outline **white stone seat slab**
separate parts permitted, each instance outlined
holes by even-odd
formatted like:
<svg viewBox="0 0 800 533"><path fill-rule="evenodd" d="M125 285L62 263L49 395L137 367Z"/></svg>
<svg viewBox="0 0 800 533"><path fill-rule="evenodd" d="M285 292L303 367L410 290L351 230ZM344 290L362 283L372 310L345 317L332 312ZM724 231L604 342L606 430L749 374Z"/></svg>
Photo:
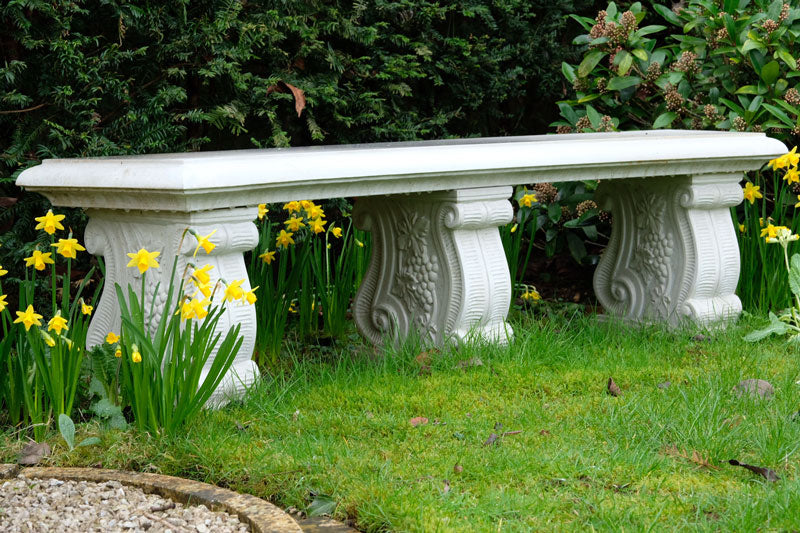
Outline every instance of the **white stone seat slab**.
<svg viewBox="0 0 800 533"><path fill-rule="evenodd" d="M705 323L737 316L742 307L734 292L739 276L738 244L728 209L742 201L742 172L758 169L768 160L787 152L782 143L758 133L661 130L651 131L494 138L73 159L49 160L20 174L16 184L45 195L56 206L83 207L91 219L85 234L88 250L106 256L106 286L88 334L89 345L102 342L107 332L120 329L114 284L141 283L136 269L127 269L125 252L144 248L161 251L165 260L179 253L179 272L193 258L191 238L179 249L180 234L190 225L202 234L218 229L211 241L218 245L211 255L200 254L193 262L214 264L216 275L229 280L247 277L242 254L257 245L256 204L339 197L357 197L353 215L357 225L373 233L373 257L353 309L358 330L375 342L416 332L435 344L475 337L504 341L511 333L505 320L511 297L511 282L497 228L512 219L512 185L594 179L602 180L597 197L614 214L613 235L594 277L598 299L607 311L636 320L662 320L674 324L687 320ZM254 379L258 371L250 360L255 334L255 315L252 308L233 306L220 323L221 328L240 322L246 339L225 388L238 388ZM169 284L163 269L148 282L148 291Z"/></svg>

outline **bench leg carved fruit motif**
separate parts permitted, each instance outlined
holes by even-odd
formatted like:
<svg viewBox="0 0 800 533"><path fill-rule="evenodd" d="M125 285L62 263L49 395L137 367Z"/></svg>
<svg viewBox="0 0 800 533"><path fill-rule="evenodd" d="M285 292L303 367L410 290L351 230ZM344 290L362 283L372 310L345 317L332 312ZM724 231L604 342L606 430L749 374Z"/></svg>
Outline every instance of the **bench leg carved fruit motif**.
<svg viewBox="0 0 800 533"><path fill-rule="evenodd" d="M150 212L111 210L87 210L90 219L85 232L86 247L90 253L103 256L105 263L105 282L98 306L87 333L87 346L102 344L108 332L120 332L121 321L115 283L126 289L129 284L138 293L143 279L137 268L127 268L127 253L143 248L159 252L160 268L147 271L145 281L145 294L147 305L155 299L151 324L158 324L170 282L169 275L174 256L178 256L176 276L181 276L190 262L198 269L208 264L213 266L209 273L212 287L221 278L226 280L247 279L243 253L258 245L258 233L253 221L256 217L256 208L241 208L189 213ZM217 326L217 332L223 335L236 323L240 323L243 343L228 374L223 380L212 401L240 392L258 377L258 368L251 358L254 347L256 331L256 313L252 306L235 303L227 307ZM197 241L188 233L181 244L181 236L188 226L203 235L217 230L211 239L216 246L209 255L202 251L193 257ZM206 369L212 364L216 350L205 364ZM176 289L181 279L174 279ZM214 300L220 300L220 290ZM245 280L245 291L250 288Z"/></svg>
<svg viewBox="0 0 800 533"><path fill-rule="evenodd" d="M666 180L662 177L604 181L598 189L598 198L605 209L613 211L613 219L611 240L600 261L594 279L595 292L599 301L609 313L634 320L665 321L673 325L689 320L706 324L737 316L741 311L741 303L735 292L739 274L739 249L729 209L742 201L739 173L677 177Z"/></svg>
<svg viewBox="0 0 800 533"><path fill-rule="evenodd" d="M462 341L472 337L503 341L510 337L511 329L505 321L511 298L511 283L505 256L497 227L509 223L513 215L510 198L511 187L492 187L429 193L358 198L354 210L354 220L360 228L371 232L373 245L370 264L354 304L354 316L360 332L373 342L380 343L388 337L396 339L416 333L427 343L441 344L451 340Z"/></svg>

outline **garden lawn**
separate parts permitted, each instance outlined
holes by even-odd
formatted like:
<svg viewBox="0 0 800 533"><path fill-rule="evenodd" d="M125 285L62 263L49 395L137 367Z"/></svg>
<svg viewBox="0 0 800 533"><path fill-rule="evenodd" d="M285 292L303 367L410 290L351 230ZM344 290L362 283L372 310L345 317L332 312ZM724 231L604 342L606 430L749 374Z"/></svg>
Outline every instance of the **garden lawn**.
<svg viewBox="0 0 800 533"><path fill-rule="evenodd" d="M48 463L152 471L197 479L263 497L283 507L307 508L316 495L330 495L336 503L333 515L367 531L495 531L621 529L636 531L670 529L703 530L784 530L800 528L800 421L793 418L800 405L798 350L776 340L747 345L740 337L764 321L752 318L726 330L707 333L711 340L693 340L696 330L672 331L601 323L593 315L568 318L519 317L514 341L507 347L473 346L432 355L428 372L424 354L410 346L380 357L361 344L339 353L327 348L307 351L283 378L263 380L243 401L201 416L183 437L170 440L149 439L131 431L101 431L95 423L79 425L78 439L97 434L103 444L69 451L54 433L48 441L56 448ZM776 387L773 399L739 398L730 392L740 379L765 378ZM772 468L782 479L772 483L747 470L726 464L729 459ZM12 461L23 443L6 434L0 460ZM612 376L622 391L618 398L607 393L607 379ZM425 416L429 422L414 427L409 420Z"/></svg>

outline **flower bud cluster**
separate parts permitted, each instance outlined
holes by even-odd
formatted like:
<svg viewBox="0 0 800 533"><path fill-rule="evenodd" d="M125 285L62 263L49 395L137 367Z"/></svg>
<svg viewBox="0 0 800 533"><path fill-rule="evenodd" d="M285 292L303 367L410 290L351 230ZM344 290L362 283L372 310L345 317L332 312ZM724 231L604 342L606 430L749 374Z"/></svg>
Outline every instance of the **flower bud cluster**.
<svg viewBox="0 0 800 533"><path fill-rule="evenodd" d="M698 56L697 54L688 50L682 52L680 57L673 66L673 70L683 72L687 74L699 74L700 69L696 61Z"/></svg>
<svg viewBox="0 0 800 533"><path fill-rule="evenodd" d="M557 188L550 183L546 182L536 184L532 187L539 200L539 204L548 204L552 202L556 199L558 192Z"/></svg>
<svg viewBox="0 0 800 533"><path fill-rule="evenodd" d="M669 86L665 95L666 105L667 109L671 111L678 111L682 110L684 103L684 98L677 90L674 86Z"/></svg>
<svg viewBox="0 0 800 533"><path fill-rule="evenodd" d="M579 203L576 207L576 213L579 217L584 215L587 212L592 209L597 209L597 204L592 200L586 200Z"/></svg>
<svg viewBox="0 0 800 533"><path fill-rule="evenodd" d="M784 100L788 103L795 106L800 105L800 91L794 88L789 88L784 95Z"/></svg>

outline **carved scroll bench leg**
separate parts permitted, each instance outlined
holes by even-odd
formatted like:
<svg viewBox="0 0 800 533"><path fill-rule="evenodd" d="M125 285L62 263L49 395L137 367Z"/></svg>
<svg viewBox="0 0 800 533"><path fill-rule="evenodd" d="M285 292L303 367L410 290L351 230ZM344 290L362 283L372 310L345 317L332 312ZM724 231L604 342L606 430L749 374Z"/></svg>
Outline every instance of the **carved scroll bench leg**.
<svg viewBox="0 0 800 533"><path fill-rule="evenodd" d="M178 254L176 277L180 277L190 261L199 269L208 263L214 266L210 273L212 285L221 277L229 282L238 279L245 279L244 290L250 289L242 252L255 248L258 241L257 230L253 222L256 217L255 209L240 208L192 213L175 213L109 210L86 210L89 218L85 234L87 250L91 253L104 256L106 272L105 282L100 300L87 332L87 347L103 343L108 331L119 333L121 322L115 284L119 284L126 292L129 283L139 295L141 288L141 275L137 268L128 268L128 253L144 248L150 251L159 251L160 268L147 270L145 281L146 303L156 299L154 323L160 319L170 282L169 277L174 256ZM254 347L256 331L255 307L238 303L229 304L216 329L224 335L230 327L239 322L244 340L232 367L210 400L212 404L241 393L259 374L256 364L251 360ZM209 255L202 251L192 258L197 242L191 234L186 235L182 248L178 250L182 234L188 226L202 235L218 230L209 240L217 246ZM221 291L216 291L215 303L221 302ZM215 351L206 363L205 368L211 367ZM181 281L175 279L175 288Z"/></svg>
<svg viewBox="0 0 800 533"><path fill-rule="evenodd" d="M513 214L509 198L512 193L511 187L492 187L429 193L358 198L354 208L354 220L357 226L372 233L372 254L369 266L354 303L354 317L360 332L373 343L380 344L387 338L398 340L416 332L426 343L440 344L472 338L505 341L513 334L505 319L510 305L511 291L510 275L497 226L511 222Z"/></svg>
<svg viewBox="0 0 800 533"><path fill-rule="evenodd" d="M742 202L741 173L614 180L603 181L598 188L598 197L603 208L612 210L613 218L611 240L600 261L594 277L596 297L608 313L639 321L665 321L673 325L688 321L704 324L732 319L740 314L742 306L735 293L740 271L740 259L737 239L729 208Z"/></svg>

